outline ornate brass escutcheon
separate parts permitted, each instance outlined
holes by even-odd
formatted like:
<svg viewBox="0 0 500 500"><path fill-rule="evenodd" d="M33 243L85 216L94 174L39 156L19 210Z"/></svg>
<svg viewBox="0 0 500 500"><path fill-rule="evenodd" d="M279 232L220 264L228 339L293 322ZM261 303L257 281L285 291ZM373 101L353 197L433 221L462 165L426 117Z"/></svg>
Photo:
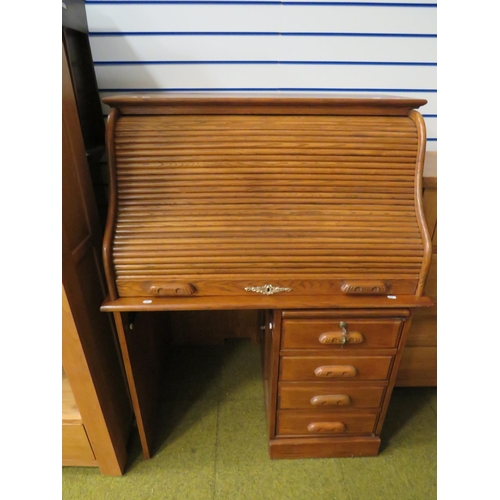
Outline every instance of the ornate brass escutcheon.
<svg viewBox="0 0 500 500"><path fill-rule="evenodd" d="M266 284L262 286L252 287L245 287L245 291L247 291L259 293L267 295L271 295L276 293L285 292L290 292L293 290L290 288L282 287L278 287L271 284Z"/></svg>

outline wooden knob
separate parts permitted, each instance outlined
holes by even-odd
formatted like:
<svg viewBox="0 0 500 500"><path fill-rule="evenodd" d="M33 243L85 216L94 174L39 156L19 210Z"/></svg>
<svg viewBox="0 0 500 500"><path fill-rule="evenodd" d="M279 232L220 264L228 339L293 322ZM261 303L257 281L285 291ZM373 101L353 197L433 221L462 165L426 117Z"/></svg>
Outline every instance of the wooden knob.
<svg viewBox="0 0 500 500"><path fill-rule="evenodd" d="M307 428L309 432L316 433L340 433L345 432L345 424L341 422L314 422L309 424Z"/></svg>
<svg viewBox="0 0 500 500"><path fill-rule="evenodd" d="M350 404L351 400L349 396L342 394L336 395L321 395L312 397L310 401L311 405L316 406L345 406Z"/></svg>
<svg viewBox="0 0 500 500"><path fill-rule="evenodd" d="M321 366L315 369L314 372L317 377L329 377L336 378L353 377L357 375L357 370L354 366L348 365L332 365L328 366Z"/></svg>

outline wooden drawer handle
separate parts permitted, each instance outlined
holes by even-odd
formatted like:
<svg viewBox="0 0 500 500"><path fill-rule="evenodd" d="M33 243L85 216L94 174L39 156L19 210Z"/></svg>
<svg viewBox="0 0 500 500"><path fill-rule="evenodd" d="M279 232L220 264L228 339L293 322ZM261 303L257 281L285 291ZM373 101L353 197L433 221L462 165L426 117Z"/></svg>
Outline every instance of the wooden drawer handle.
<svg viewBox="0 0 500 500"><path fill-rule="evenodd" d="M311 405L316 406L345 406L350 404L351 400L349 396L342 394L336 395L321 395L312 397L310 401Z"/></svg>
<svg viewBox="0 0 500 500"><path fill-rule="evenodd" d="M337 377L342 378L353 377L358 374L357 370L354 366L348 365L333 365L329 366L321 366L315 369L314 372L317 377Z"/></svg>
<svg viewBox="0 0 500 500"><path fill-rule="evenodd" d="M345 432L345 424L341 422L314 422L309 424L307 428L309 432L318 433L340 433Z"/></svg>
<svg viewBox="0 0 500 500"><path fill-rule="evenodd" d="M162 296L188 296L193 294L196 292L196 288L190 283L164 283L166 284L151 285L149 289L149 293L153 295Z"/></svg>
<svg viewBox="0 0 500 500"><path fill-rule="evenodd" d="M385 282L379 281L349 281L351 282L345 283L341 286L341 290L344 294L353 295L383 295L387 293L389 288Z"/></svg>
<svg viewBox="0 0 500 500"><path fill-rule="evenodd" d="M319 335L319 342L326 345L331 344L336 344L340 345L349 344L359 344L364 342L364 337L361 333L357 332L350 332L345 336L346 338L345 342L343 342L344 334L340 332L327 332Z"/></svg>

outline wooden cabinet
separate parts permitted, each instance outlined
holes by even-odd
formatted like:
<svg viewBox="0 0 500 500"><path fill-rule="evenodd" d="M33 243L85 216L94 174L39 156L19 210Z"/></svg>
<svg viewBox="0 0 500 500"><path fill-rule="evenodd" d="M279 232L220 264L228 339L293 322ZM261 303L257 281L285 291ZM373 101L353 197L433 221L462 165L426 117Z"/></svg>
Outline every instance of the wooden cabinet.
<svg viewBox="0 0 500 500"><path fill-rule="evenodd" d="M126 448L133 417L113 323L98 310L106 292L101 254L102 235L94 199L87 160L66 52L63 44L62 57L63 80L62 85L62 277L62 363L63 367L62 384L63 409L62 422L62 465L96 466L106 475L119 475L123 473L127 456Z"/></svg>

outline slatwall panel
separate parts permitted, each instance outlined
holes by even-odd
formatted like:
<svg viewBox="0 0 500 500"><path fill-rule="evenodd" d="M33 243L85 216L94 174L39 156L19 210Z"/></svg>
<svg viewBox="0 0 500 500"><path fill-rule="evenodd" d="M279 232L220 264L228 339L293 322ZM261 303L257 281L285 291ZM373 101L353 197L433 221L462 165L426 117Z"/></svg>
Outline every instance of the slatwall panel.
<svg viewBox="0 0 500 500"><path fill-rule="evenodd" d="M420 109L425 119L427 130L427 151L437 151L437 119L436 4L426 1L342 2L320 1L113 1L87 0L86 5L91 46L99 88L102 96L133 91L253 91L258 92L317 91L331 94L376 92L391 95L426 99L429 103Z"/></svg>

